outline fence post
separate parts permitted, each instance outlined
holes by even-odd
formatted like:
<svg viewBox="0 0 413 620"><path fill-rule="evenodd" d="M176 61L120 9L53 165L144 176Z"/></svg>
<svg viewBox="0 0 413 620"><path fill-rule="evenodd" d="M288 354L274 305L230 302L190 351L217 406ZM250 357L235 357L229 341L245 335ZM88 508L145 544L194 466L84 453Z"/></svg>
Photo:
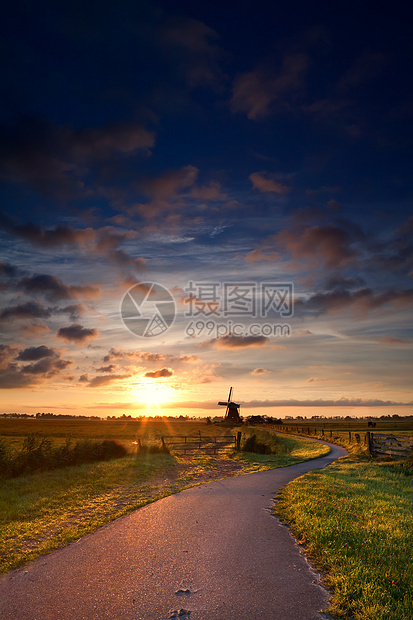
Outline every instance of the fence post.
<svg viewBox="0 0 413 620"><path fill-rule="evenodd" d="M349 438L349 443L351 443L351 431L348 432Z"/></svg>
<svg viewBox="0 0 413 620"><path fill-rule="evenodd" d="M242 433L239 431L237 432L236 445L236 450L239 451L240 449L241 437Z"/></svg>
<svg viewBox="0 0 413 620"><path fill-rule="evenodd" d="M372 455L372 435L369 430L368 432L367 430L366 436L367 444L367 448L369 455Z"/></svg>

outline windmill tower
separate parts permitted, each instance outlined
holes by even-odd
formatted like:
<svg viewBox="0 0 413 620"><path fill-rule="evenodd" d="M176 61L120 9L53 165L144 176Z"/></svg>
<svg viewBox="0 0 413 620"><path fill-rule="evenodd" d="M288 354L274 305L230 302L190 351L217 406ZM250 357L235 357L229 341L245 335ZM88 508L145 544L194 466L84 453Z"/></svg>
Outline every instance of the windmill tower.
<svg viewBox="0 0 413 620"><path fill-rule="evenodd" d="M240 404L237 404L231 400L233 388L231 386L228 397L228 400L224 402L222 401L218 402L218 405L222 406L226 406L226 410L224 420L233 423L241 423L241 418L239 412Z"/></svg>

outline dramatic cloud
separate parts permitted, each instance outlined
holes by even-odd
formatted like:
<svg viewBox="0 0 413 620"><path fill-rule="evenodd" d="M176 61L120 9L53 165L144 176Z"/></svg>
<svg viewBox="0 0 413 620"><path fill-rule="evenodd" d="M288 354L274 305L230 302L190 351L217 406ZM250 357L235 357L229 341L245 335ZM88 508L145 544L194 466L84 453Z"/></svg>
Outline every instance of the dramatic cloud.
<svg viewBox="0 0 413 620"><path fill-rule="evenodd" d="M184 201L181 194L193 187L197 179L199 172L197 168L191 165L187 165L177 170L168 170L155 178L142 180L140 184L141 191L151 200L147 203L134 207L130 212L131 214L138 213L142 216L151 218L158 215L166 210L183 205Z"/></svg>
<svg viewBox="0 0 413 620"><path fill-rule="evenodd" d="M43 345L36 347L30 347L19 351L17 346L13 345L12 346L0 345L0 389L8 389L28 387L52 378L59 374L73 363L72 361L61 359L61 352ZM22 365L21 362L34 362L30 364Z"/></svg>
<svg viewBox="0 0 413 620"><path fill-rule="evenodd" d="M36 347L30 347L20 351L16 359L22 361L36 361L45 358L56 357L57 354L55 350L44 345Z"/></svg>
<svg viewBox="0 0 413 620"><path fill-rule="evenodd" d="M265 193L285 194L291 191L291 187L281 182L275 178L272 178L268 173L264 172L255 172L257 173L252 173L249 177L253 185L254 189L257 189L262 192Z"/></svg>
<svg viewBox="0 0 413 620"><path fill-rule="evenodd" d="M45 249L62 248L75 248L95 256L104 256L111 262L121 267L132 267L137 270L141 270L145 268L146 261L144 257L132 257L118 246L123 243L137 238L138 234L135 230L120 231L111 226L103 227L95 230L91 228L77 229L70 226L58 226L48 229L43 228L30 222L23 224L17 224L7 215L0 213L0 228L12 235L30 242L34 245ZM89 292L93 297L99 293L95 286ZM57 283L48 283L56 291ZM54 276L32 276L49 278Z"/></svg>
<svg viewBox="0 0 413 620"><path fill-rule="evenodd" d="M285 250L295 258L300 259L307 259L322 263L327 268L343 267L354 261L357 255L356 251L353 246L354 240L348 231L333 225L321 225L303 229L285 230L272 237L275 247L277 251Z"/></svg>
<svg viewBox="0 0 413 620"><path fill-rule="evenodd" d="M12 365L4 371L0 371L0 389L16 389L30 387L36 383L36 379L28 375L22 373L15 365Z"/></svg>
<svg viewBox="0 0 413 620"><path fill-rule="evenodd" d="M168 51L176 60L179 71L179 77L184 74L187 85L192 89L199 86L217 88L223 80L223 75L219 65L223 52L216 42L218 36L216 32L201 21L183 16L177 16L168 19L159 32L161 41Z"/></svg>
<svg viewBox="0 0 413 620"><path fill-rule="evenodd" d="M50 318L53 309L44 307L40 302L27 302L4 308L0 311L0 321L19 319L37 319L35 318L45 319Z"/></svg>
<svg viewBox="0 0 413 620"><path fill-rule="evenodd" d="M72 324L71 326L63 327L58 330L57 335L60 338L68 342L73 342L77 345L81 345L85 344L88 340L92 339L98 336L98 330L94 328L86 328L79 324Z"/></svg>
<svg viewBox="0 0 413 620"><path fill-rule="evenodd" d="M233 87L233 94L231 102L232 111L246 113L248 118L254 120L260 120L276 112L285 102L289 94L301 89L304 83L304 78L309 63L307 55L302 53L285 54L281 67L277 70L274 63L263 64L248 72L243 73L235 79Z"/></svg>
<svg viewBox="0 0 413 620"><path fill-rule="evenodd" d="M164 368L154 371L150 371L145 373L144 377L151 378L164 378L173 376L174 373L172 369L168 368Z"/></svg>
<svg viewBox="0 0 413 620"><path fill-rule="evenodd" d="M280 261L281 263L281 258L280 254L274 251L268 251L264 252L259 249L255 249L248 253L245 257L246 261L252 264L259 262L267 262L271 264Z"/></svg>
<svg viewBox="0 0 413 620"><path fill-rule="evenodd" d="M213 344L214 348L221 349L235 349L253 347L260 347L265 346L269 343L269 339L264 336L243 336L227 335L215 339L211 341Z"/></svg>
<svg viewBox="0 0 413 620"><path fill-rule="evenodd" d="M20 333L22 337L29 338L33 338L43 336L46 334L50 333L49 327L43 324L36 323L32 323L28 325L20 326Z"/></svg>
<svg viewBox="0 0 413 620"><path fill-rule="evenodd" d="M117 368L117 365L115 364L111 364L106 366L102 366L96 370L99 372L101 372L110 373Z"/></svg>
<svg viewBox="0 0 413 620"><path fill-rule="evenodd" d="M387 290L381 293L374 293L369 287L352 292L343 290L328 292L319 292L311 296L305 300L296 300L295 305L295 310L297 313L306 312L313 313L317 315L328 313L334 313L344 310L349 310L358 315L364 316L370 311L376 310L386 306L391 306L399 308L410 307L413 303L413 289L403 290Z"/></svg>
<svg viewBox="0 0 413 620"><path fill-rule="evenodd" d="M8 366L9 362L15 358L20 349L19 345L12 344L8 345L0 344L0 369L5 370Z"/></svg>
<svg viewBox="0 0 413 620"><path fill-rule="evenodd" d="M67 314L74 321L83 310L83 306L78 304L71 305L64 307L45 307L41 302L31 301L18 304L13 306L9 306L0 310L0 321L9 321L29 319L47 319L54 315ZM37 324L31 324L35 326L32 330L33 335L36 328L38 333L42 329L47 332L48 328ZM21 328L30 330L30 326Z"/></svg>
<svg viewBox="0 0 413 620"><path fill-rule="evenodd" d="M8 278L14 278L18 276L20 272L20 270L11 264L0 261L0 276L2 276Z"/></svg>
<svg viewBox="0 0 413 620"><path fill-rule="evenodd" d="M33 295L41 294L51 301L67 300L80 297L89 299L98 297L100 293L100 289L95 286L86 285L82 286L73 286L64 284L58 277L49 275L44 274L40 275L36 275L24 278L20 280L19 285L26 294Z"/></svg>
<svg viewBox="0 0 413 620"><path fill-rule="evenodd" d="M67 314L72 321L76 321L79 317L82 314L86 311L86 307L81 304L70 304L70 305L60 308L57 307L53 309L53 312L57 314Z"/></svg>
<svg viewBox="0 0 413 620"><path fill-rule="evenodd" d="M384 243L374 243L373 252L370 261L372 267L380 271L384 270L413 277L412 268L413 270L413 216L411 216L396 230L390 239Z"/></svg>
<svg viewBox="0 0 413 620"><path fill-rule="evenodd" d="M265 375L270 373L272 371L262 368L256 368L249 374L256 376Z"/></svg>
<svg viewBox="0 0 413 620"><path fill-rule="evenodd" d="M150 362L158 362L166 360L168 356L164 354L155 353L139 351L140 350L132 351L128 351L121 349L115 349L113 346L108 353L108 354L104 356L103 360L104 364L116 359L118 360L121 359L141 361Z"/></svg>
<svg viewBox="0 0 413 620"><path fill-rule="evenodd" d="M180 355L178 356L167 356L170 360L175 362L192 363L197 363L201 360L198 356L194 355Z"/></svg>
<svg viewBox="0 0 413 620"><path fill-rule="evenodd" d="M83 247L96 240L96 233L92 228L80 229L75 229L70 226L56 226L55 228L45 229L31 222L24 224L16 224L11 218L0 212L0 227L4 230L17 237L23 239L43 248L53 248L62 246L73 247Z"/></svg>
<svg viewBox="0 0 413 620"><path fill-rule="evenodd" d="M76 130L70 126L56 125L49 121L33 118L24 118L17 125L6 130L0 128L0 142L3 146L0 150L0 159L9 180L26 183L44 195L53 196L63 201L74 196L89 196L93 193L86 181L87 176L93 171L118 158L128 158L137 153L148 155L154 144L154 134L147 130L142 125L130 123L119 123L92 129Z"/></svg>
<svg viewBox="0 0 413 620"><path fill-rule="evenodd" d="M102 387L110 384L116 381L126 379L130 377L127 373L122 375L99 375L90 380L88 387L94 388L98 387ZM83 380L80 377L79 381ZM87 381L87 374L86 379ZM86 375L81 375L84 376Z"/></svg>
<svg viewBox="0 0 413 620"><path fill-rule="evenodd" d="M53 358L44 358L35 363L21 367L21 372L24 374L43 375L47 378L51 378L58 374L68 366L74 362L68 360L64 360Z"/></svg>
<svg viewBox="0 0 413 620"><path fill-rule="evenodd" d="M222 192L220 183L216 181L211 181L206 185L199 186L195 185L191 190L191 196L200 200L208 202L227 199L227 195Z"/></svg>

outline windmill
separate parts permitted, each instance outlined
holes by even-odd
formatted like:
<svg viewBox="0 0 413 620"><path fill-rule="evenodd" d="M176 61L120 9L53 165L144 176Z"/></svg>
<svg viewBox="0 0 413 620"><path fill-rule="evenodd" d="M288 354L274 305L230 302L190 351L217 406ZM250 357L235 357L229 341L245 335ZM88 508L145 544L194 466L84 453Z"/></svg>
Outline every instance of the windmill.
<svg viewBox="0 0 413 620"><path fill-rule="evenodd" d="M218 405L222 406L226 406L226 410L225 414L224 421L228 421L232 423L241 423L241 418L239 412L240 404L237 404L231 400L233 388L231 386L228 397L228 400L224 402L222 401L218 402Z"/></svg>

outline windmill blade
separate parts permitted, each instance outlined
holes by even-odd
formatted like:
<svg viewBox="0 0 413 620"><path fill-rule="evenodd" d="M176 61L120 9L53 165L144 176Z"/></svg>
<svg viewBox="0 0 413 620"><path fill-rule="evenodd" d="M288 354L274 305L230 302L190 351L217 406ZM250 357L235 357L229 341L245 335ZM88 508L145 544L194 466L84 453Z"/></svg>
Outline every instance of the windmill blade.
<svg viewBox="0 0 413 620"><path fill-rule="evenodd" d="M233 389L231 386L230 389L228 399L228 403L231 402L231 398Z"/></svg>

